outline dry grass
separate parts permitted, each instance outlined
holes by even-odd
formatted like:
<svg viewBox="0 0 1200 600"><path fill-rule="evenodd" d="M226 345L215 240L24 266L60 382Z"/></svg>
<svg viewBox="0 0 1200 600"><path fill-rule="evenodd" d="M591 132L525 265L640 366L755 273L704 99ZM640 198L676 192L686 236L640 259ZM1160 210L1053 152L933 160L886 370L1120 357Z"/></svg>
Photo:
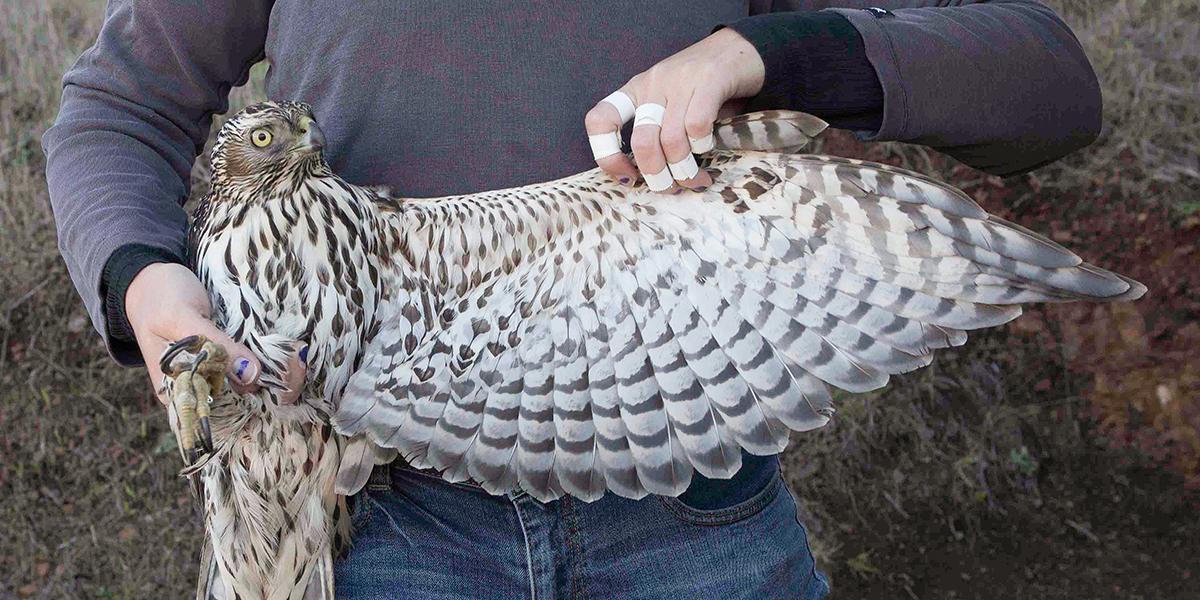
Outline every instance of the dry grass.
<svg viewBox="0 0 1200 600"><path fill-rule="evenodd" d="M1038 173L1038 177L1044 184L1066 190L1102 186L1114 186L1123 196L1138 197L1146 201L1170 203L1180 214L1191 215L1200 209L1200 94L1200 3L1193 0L1123 0L1100 2L1089 0L1062 0L1050 3L1059 6L1076 25L1076 31L1100 77L1105 97L1105 125L1100 141L1084 152Z"/></svg>
<svg viewBox="0 0 1200 600"><path fill-rule="evenodd" d="M1078 367L1079 347L1051 325L1035 335L1001 332L979 337L967 348L941 356L932 368L898 382L887 394L844 399L835 426L798 439L786 458L790 481L803 501L824 566L834 575L841 597L1076 598L1131 594L1143 598L1184 598L1197 573L1187 562L1195 554L1200 532L1176 477L1122 451L1109 450L1087 417L1094 376ZM177 464L161 412L146 390L141 371L114 369L99 346L57 255L38 139L57 109L59 75L94 38L103 7L94 0L0 1L0 352L0 598L180 597L192 586L199 531L185 487L174 475ZM1200 10L1193 0L1092 2L1071 0L1052 3L1066 12L1102 76L1106 93L1106 127L1100 143L1036 174L1004 184L960 168L921 149L896 145L863 148L834 139L834 146L939 174L983 197L989 209L1041 215L1046 197L1063 200L1071 209L1054 218L1103 218L1113 202L1143 206L1182 227L1200 208L1200 83ZM1094 260L1138 263L1124 246L1099 244ZM1195 288L1158 286L1171 299L1194 301ZM1167 276L1144 269L1134 275L1159 282ZM1104 232L1074 232L1083 245ZM241 90L236 105L259 92ZM1048 312L1042 320L1053 325L1060 313ZM1081 327L1105 328L1106 322L1093 320Z"/></svg>
<svg viewBox="0 0 1200 600"><path fill-rule="evenodd" d="M1037 190L1092 191L1097 197L1102 191L1170 207L1178 217L1200 212L1200 101L1200 29L1200 4L1194 0L1044 0L1072 26L1101 79L1104 101L1104 125L1099 140L1085 150L1019 179L1032 182ZM873 157L939 176L966 187L987 176L955 168L956 164L923 148L901 144L878 144Z"/></svg>
<svg viewBox="0 0 1200 600"><path fill-rule="evenodd" d="M0 550L0 598L163 597L163 592L184 590L194 568L197 522L190 520L189 497L174 475L173 455L155 451L165 430L162 416L146 393L144 374L113 368L98 345L56 251L55 233L43 177L44 163L38 139L57 111L59 93L58 78L96 34L102 7L95 2L52 0L44 3L4 1L0 6L0 232L0 380Z"/></svg>

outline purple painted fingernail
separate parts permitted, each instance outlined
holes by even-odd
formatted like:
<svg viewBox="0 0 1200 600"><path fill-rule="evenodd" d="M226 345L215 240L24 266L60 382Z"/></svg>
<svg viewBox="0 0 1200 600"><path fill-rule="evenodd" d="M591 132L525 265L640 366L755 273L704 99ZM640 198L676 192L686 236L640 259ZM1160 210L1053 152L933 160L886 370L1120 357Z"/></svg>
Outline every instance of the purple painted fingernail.
<svg viewBox="0 0 1200 600"><path fill-rule="evenodd" d="M701 186L696 188L695 187L695 191L700 193L704 192L709 188L706 186Z"/></svg>
<svg viewBox="0 0 1200 600"><path fill-rule="evenodd" d="M618 179L619 183L623 185L629 185L631 182L631 178L627 176L623 176Z"/></svg>
<svg viewBox="0 0 1200 600"><path fill-rule="evenodd" d="M237 381L242 384L250 384L257 378L257 369L250 360L243 358L238 358L234 364L234 376Z"/></svg>
<svg viewBox="0 0 1200 600"><path fill-rule="evenodd" d="M684 192L684 188L676 188L672 193L672 195L679 195Z"/></svg>
<svg viewBox="0 0 1200 600"><path fill-rule="evenodd" d="M309 346L305 345L300 349L299 353L299 357L303 365L308 366L308 358Z"/></svg>

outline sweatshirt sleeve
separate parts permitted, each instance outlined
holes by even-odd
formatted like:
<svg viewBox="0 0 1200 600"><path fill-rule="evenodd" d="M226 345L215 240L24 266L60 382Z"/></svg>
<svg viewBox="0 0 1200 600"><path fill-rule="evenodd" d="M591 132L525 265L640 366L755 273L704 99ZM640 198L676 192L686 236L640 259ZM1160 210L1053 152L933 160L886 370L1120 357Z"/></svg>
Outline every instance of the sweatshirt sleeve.
<svg viewBox="0 0 1200 600"><path fill-rule="evenodd" d="M228 90L247 81L250 67L263 57L270 7L269 1L229 0L202 2L158 0L111 0L97 41L64 76L61 111L41 142L47 157L47 181L58 234L59 248L96 329L103 335L111 355L123 364L140 364L139 352L127 331L114 331L114 325L124 320L107 315L105 271L128 284L137 269L153 262L183 260L187 220L181 204L186 200L191 165L206 140L213 114L226 111ZM137 252L122 251L120 264L107 268L110 259L120 247L136 248Z"/></svg>
<svg viewBox="0 0 1200 600"><path fill-rule="evenodd" d="M999 176L1021 173L1053 161L1094 141L1101 129L1101 95L1098 80L1085 53L1069 28L1052 10L1034 0L924 0L843 0L826 2L776 1L769 8L776 11L819 8L845 17L860 34L865 53L878 78L884 100L878 128L857 131L864 140L901 141L931 146L973 167ZM780 71L806 64L815 69L820 63L802 58L803 44L774 44L763 57L767 68L765 88L788 77ZM759 14L748 19L804 19L804 12L784 15ZM795 102L776 90L776 103ZM814 94L796 89L795 94Z"/></svg>

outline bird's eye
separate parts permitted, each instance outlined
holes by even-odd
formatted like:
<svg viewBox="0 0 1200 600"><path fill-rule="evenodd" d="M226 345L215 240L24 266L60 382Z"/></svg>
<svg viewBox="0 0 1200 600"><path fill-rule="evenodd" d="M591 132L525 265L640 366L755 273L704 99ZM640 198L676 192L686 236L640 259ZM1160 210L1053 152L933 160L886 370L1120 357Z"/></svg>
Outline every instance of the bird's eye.
<svg viewBox="0 0 1200 600"><path fill-rule="evenodd" d="M272 140L272 135L270 131L265 128L261 128L252 132L251 137L253 143L256 147L263 148L269 145Z"/></svg>

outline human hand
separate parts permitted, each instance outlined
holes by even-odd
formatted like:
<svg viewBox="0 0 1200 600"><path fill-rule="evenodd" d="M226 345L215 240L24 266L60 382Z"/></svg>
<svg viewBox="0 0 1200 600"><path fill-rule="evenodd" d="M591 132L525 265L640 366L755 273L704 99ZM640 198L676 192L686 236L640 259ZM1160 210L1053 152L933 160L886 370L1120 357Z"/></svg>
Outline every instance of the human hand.
<svg viewBox="0 0 1200 600"><path fill-rule="evenodd" d="M205 289L196 276L187 268L182 265L170 263L154 263L142 269L129 285L125 299L126 314L149 372L152 387L164 406L169 400L160 388L163 376L159 366L160 359L167 346L175 341L191 335L202 335L225 348L230 358L228 379L233 388L240 393L251 392L259 388L259 377L262 372L261 361L245 346L236 342L217 327L211 320L211 306ZM292 403L296 401L304 381L305 370L299 356L293 356L283 377L289 391L280 395L281 402Z"/></svg>
<svg viewBox="0 0 1200 600"><path fill-rule="evenodd" d="M633 185L640 171L653 191L663 191L672 187L672 180L679 186L699 190L711 184L711 177L697 167L693 154L711 150L713 124L720 116L726 101L752 96L762 89L765 66L754 46L733 30L725 28L666 59L633 78L619 89L634 103L620 111L613 103L601 101L585 116L585 126L589 136L617 134L617 149L605 156L613 144L593 145L598 165L613 178L626 185ZM619 150L620 128L632 115L634 106L639 107L630 142L637 167ZM664 107L658 123L654 123L657 110L648 104Z"/></svg>

